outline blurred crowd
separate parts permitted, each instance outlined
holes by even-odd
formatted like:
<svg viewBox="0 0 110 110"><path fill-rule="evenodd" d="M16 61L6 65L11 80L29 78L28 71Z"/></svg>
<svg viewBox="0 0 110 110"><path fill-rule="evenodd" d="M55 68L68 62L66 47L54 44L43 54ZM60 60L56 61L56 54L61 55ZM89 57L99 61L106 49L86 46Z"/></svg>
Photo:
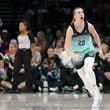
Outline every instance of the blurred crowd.
<svg viewBox="0 0 110 110"><path fill-rule="evenodd" d="M55 29L60 28L58 27L62 28L68 25L71 21L73 8L79 6L83 8L87 16L86 15L87 20L91 22L96 26L100 27L102 33L109 35L110 21L110 10L110 4L109 0L87 0L33 0L29 1L25 0L6 0L4 1L8 1L7 5L10 6L7 8L6 6L6 10L5 7L2 9L5 9L4 11L2 10L0 10L0 16L2 19L2 14L4 15L8 17L7 18L6 20L4 19L3 18L4 24L5 25L1 27L4 28L8 28L9 31L13 38L14 36L15 38L15 32L13 32L14 28L15 30L17 26L16 25L18 21L18 19L24 18L29 22L34 33L36 33L36 30L45 29L49 27L51 27ZM8 9L10 12L10 14L8 16L7 15L7 13L3 13ZM5 6L6 2L3 3L4 0L2 0L0 2L4 6ZM7 22L8 20L7 19L12 19L10 20L10 24ZM11 15L11 18L10 17Z"/></svg>

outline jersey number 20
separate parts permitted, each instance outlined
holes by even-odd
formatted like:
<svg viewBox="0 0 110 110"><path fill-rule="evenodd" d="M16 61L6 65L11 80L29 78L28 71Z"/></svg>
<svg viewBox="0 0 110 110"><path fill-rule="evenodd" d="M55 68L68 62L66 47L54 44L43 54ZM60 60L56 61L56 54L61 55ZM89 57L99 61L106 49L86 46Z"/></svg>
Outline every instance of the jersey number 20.
<svg viewBox="0 0 110 110"><path fill-rule="evenodd" d="M85 44L85 40L78 40L78 45L80 46L84 46Z"/></svg>

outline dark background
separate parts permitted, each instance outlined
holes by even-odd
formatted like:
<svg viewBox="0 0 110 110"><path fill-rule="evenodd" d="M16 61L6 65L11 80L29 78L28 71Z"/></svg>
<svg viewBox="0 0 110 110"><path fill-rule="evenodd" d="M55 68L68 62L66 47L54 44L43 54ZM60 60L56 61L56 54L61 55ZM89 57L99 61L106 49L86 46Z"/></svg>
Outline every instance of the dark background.
<svg viewBox="0 0 110 110"><path fill-rule="evenodd" d="M46 28L50 27L54 29L61 28L61 29L68 26L72 19L72 11L75 7L80 6L85 9L86 18L89 22L93 23L95 27L99 30L105 35L109 36L110 34L110 1L108 0L0 0L0 17L2 20L3 24L0 28L1 30L5 29L9 30L8 31L11 35L11 37L15 37L15 33L16 35L18 21L21 19L25 19L30 23L33 33L37 33L35 32L41 29L45 30Z"/></svg>

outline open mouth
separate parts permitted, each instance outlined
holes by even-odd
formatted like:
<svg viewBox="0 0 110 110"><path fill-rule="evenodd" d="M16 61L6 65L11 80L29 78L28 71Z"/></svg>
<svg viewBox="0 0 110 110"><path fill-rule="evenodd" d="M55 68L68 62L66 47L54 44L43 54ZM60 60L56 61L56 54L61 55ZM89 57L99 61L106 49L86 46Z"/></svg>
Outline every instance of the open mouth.
<svg viewBox="0 0 110 110"><path fill-rule="evenodd" d="M84 17L80 17L81 20L84 20Z"/></svg>

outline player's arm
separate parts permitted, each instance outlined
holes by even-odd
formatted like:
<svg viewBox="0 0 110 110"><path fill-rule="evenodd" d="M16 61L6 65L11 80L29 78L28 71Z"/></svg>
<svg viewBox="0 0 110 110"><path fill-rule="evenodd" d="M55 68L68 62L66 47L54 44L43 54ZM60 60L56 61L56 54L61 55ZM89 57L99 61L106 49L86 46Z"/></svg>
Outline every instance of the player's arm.
<svg viewBox="0 0 110 110"><path fill-rule="evenodd" d="M73 34L74 34L72 29L71 26L69 26L66 32L66 37L64 47L65 50L70 57L77 60L81 58L77 58L79 57L77 55L76 56L74 52L70 51L70 45Z"/></svg>
<svg viewBox="0 0 110 110"><path fill-rule="evenodd" d="M92 24L88 23L89 32L91 33L99 49L100 54L103 54L101 45L101 41L99 36L94 27Z"/></svg>

